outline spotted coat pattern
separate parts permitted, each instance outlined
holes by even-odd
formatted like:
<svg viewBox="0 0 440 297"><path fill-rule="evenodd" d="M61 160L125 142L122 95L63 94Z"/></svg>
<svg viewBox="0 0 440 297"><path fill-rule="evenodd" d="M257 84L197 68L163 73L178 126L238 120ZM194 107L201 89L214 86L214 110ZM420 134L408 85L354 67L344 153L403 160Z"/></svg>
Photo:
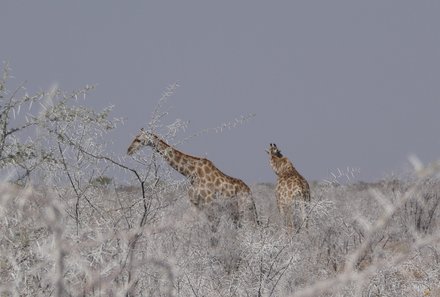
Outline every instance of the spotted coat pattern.
<svg viewBox="0 0 440 297"><path fill-rule="evenodd" d="M279 212L284 222L289 228L293 228L293 206L296 200L304 203L299 203L301 209L301 221L306 220L305 207L304 202L310 202L311 198L309 185L305 178L298 172L288 158L282 155L280 151L275 144L271 144L267 152L269 155L271 167L277 176L276 191L276 199Z"/></svg>
<svg viewBox="0 0 440 297"><path fill-rule="evenodd" d="M253 202L251 190L242 180L229 176L220 171L210 160L185 154L169 145L159 137L153 133L147 132L141 129L141 131L133 140L128 149L127 153L131 155L143 146L150 146L160 154L171 167L189 179L188 195L191 202L197 209L201 209L215 199L219 198L226 199L230 199L233 206L235 219L244 214L242 212L252 213L252 220L256 220L256 210Z"/></svg>

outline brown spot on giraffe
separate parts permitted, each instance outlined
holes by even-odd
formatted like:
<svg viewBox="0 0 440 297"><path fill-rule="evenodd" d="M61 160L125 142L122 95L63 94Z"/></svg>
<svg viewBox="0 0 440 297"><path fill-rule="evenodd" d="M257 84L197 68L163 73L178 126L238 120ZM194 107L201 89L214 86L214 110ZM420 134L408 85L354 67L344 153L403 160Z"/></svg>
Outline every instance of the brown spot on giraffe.
<svg viewBox="0 0 440 297"><path fill-rule="evenodd" d="M236 218L243 216L252 221L258 222L256 210L250 189L242 180L229 176L220 171L209 159L192 156L179 151L168 144L156 135L141 129L140 133L136 136L128 148L127 153L131 155L143 146L150 146L160 154L171 167L189 179L190 185L188 189L188 195L191 202L197 209L202 209L214 199L218 197L224 199L233 199L231 201L234 206L232 212Z"/></svg>
<svg viewBox="0 0 440 297"><path fill-rule="evenodd" d="M306 223L307 226L307 220L304 202L310 202L310 189L307 181L295 168L288 158L283 156L275 144L270 144L269 150L267 152L270 158L270 165L277 176L276 193L277 206L285 224L290 229L294 228L293 217L293 206L296 201L300 201L301 213L301 224Z"/></svg>
<svg viewBox="0 0 440 297"><path fill-rule="evenodd" d="M182 155L180 153L176 153L175 156L175 161L177 164L181 164L182 159Z"/></svg>
<svg viewBox="0 0 440 297"><path fill-rule="evenodd" d="M205 175L205 173L201 167L200 167L196 169L196 172L198 176L199 176L202 180Z"/></svg>

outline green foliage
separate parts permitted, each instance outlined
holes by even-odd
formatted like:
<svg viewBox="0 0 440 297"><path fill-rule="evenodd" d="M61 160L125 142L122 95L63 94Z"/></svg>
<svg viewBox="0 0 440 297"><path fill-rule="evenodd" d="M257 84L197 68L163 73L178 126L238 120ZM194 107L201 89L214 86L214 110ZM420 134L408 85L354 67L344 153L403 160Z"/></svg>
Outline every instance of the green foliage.
<svg viewBox="0 0 440 297"><path fill-rule="evenodd" d="M100 176L92 180L91 184L96 187L105 187L111 184L113 180L113 179L107 176Z"/></svg>

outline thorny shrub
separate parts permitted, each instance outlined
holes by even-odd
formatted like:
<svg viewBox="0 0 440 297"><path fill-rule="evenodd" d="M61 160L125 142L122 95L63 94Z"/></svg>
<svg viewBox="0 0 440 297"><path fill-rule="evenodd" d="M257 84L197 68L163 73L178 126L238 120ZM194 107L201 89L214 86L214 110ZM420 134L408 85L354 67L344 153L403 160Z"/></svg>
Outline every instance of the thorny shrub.
<svg viewBox="0 0 440 297"><path fill-rule="evenodd" d="M105 137L121 120L109 118L111 108L98 112L83 105L80 100L94 88L89 87L68 94L56 88L30 96L25 93L21 85L13 91L8 91L9 70L6 66L0 86L0 165L3 181L0 186L0 296L296 296L436 296L440 293L439 198L438 164L415 166L416 176L409 180L387 180L376 183L347 183L325 182L312 184L312 201L307 207L308 222L292 233L282 226L275 204L273 184L259 184L251 186L261 223L258 227L247 223L237 228L226 214L221 216L214 231L205 214L198 212L191 206L186 194L184 181L175 181L172 171L156 154L146 150L131 159L109 153ZM178 85L172 85L162 96L150 122L149 129L165 131L164 137L172 140L187 123L179 120L163 126L163 107ZM130 183L121 186L105 176L113 171L126 175ZM218 128L234 127L240 120Z"/></svg>

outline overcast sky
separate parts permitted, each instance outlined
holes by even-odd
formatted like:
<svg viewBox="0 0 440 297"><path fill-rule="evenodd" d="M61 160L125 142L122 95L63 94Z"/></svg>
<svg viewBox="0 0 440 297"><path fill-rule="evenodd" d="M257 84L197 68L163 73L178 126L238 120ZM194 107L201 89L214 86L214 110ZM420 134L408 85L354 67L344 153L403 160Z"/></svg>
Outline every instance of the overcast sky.
<svg viewBox="0 0 440 297"><path fill-rule="evenodd" d="M180 139L205 128L215 127L240 116L255 113L252 120L236 129L218 134L210 133L178 146L186 153L208 157L224 172L250 183L275 181L275 177L269 165L265 150L270 142L275 142L307 179L324 180L339 168L360 168L359 180L377 180L405 169L408 155L415 152L425 164L440 158L440 1L411 0L327 1L85 1L29 1L3 0L0 9L0 60L8 61L17 82L26 80L29 92L48 88L55 83L65 91L79 89L87 84L97 84L98 88L89 95L87 103L97 108L115 104L113 116L126 118L125 125L114 132L114 152L124 154L133 135L148 122L156 102L168 85L178 81L180 85L169 104L170 114L163 123L172 123L177 118L191 121L187 130L181 134Z"/></svg>

